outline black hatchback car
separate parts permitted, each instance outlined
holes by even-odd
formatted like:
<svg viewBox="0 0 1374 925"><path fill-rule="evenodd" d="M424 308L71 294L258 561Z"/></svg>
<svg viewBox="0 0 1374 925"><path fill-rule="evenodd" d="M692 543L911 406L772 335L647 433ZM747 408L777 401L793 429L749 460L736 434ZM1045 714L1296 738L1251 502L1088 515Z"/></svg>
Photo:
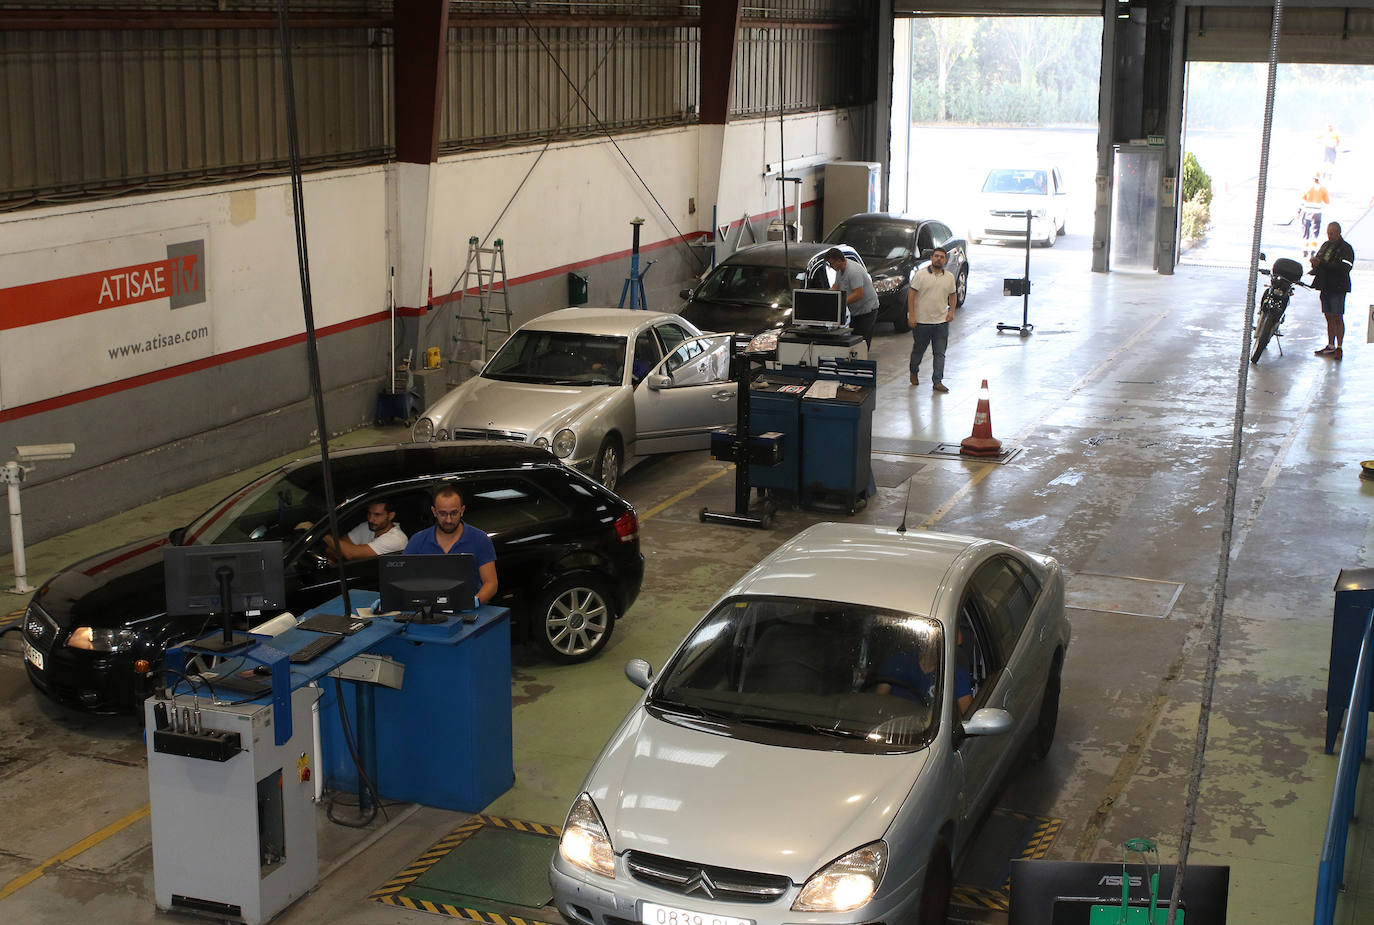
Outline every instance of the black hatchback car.
<svg viewBox="0 0 1374 925"><path fill-rule="evenodd" d="M825 243L831 245L848 245L858 252L871 276L879 298L878 320L891 322L898 333L908 331L907 294L912 273L927 264L934 247L943 247L947 254L946 271L955 275L957 305L962 306L966 298L969 272L967 242L954 236L946 224L901 213L860 213L843 220L826 236Z"/></svg>
<svg viewBox="0 0 1374 925"><path fill-rule="evenodd" d="M457 483L464 493L466 520L491 535L496 550L499 591L492 603L511 608L515 638L532 640L553 660L576 663L594 656L605 646L617 619L637 598L644 574L634 507L590 478L567 467L545 449L507 443L464 442L375 446L332 453L331 464L340 530L346 531L364 520L368 503L385 499L395 505L397 522L409 536L432 524L430 492L442 482ZM280 539L283 545L288 610L297 614L339 595L338 569L324 558L322 539L328 531L321 463L317 457L294 461L254 480L169 536L149 538L82 561L57 574L34 593L24 619L23 647L29 680L58 702L102 712L128 710L141 701L145 687L134 671L135 660L146 659L157 671L167 647L201 636L207 629L204 617L177 617L166 614L162 559L165 545L204 545ZM377 589L378 561L364 559L344 565L350 589Z"/></svg>

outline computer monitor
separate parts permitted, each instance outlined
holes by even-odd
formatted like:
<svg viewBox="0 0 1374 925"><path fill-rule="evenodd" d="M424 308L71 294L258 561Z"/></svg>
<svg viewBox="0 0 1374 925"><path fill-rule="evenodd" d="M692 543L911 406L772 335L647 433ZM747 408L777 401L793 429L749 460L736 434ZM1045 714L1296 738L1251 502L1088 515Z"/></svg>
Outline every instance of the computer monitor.
<svg viewBox="0 0 1374 925"><path fill-rule="evenodd" d="M473 611L477 589L475 556L465 553L443 555L390 555L379 557L379 606L382 612L402 612L402 619L423 623L443 621L441 615Z"/></svg>
<svg viewBox="0 0 1374 925"><path fill-rule="evenodd" d="M844 327L847 323L847 314L843 299L843 293L837 290L821 289L793 289L792 294L792 324L797 325L810 326L830 329Z"/></svg>
<svg viewBox="0 0 1374 925"><path fill-rule="evenodd" d="M222 614L222 634L197 640L196 647L222 651L238 648L251 642L250 636L233 634L232 614L253 611L280 610L286 607L282 543L277 541L251 543L165 547L163 555L166 605L168 614L192 616Z"/></svg>

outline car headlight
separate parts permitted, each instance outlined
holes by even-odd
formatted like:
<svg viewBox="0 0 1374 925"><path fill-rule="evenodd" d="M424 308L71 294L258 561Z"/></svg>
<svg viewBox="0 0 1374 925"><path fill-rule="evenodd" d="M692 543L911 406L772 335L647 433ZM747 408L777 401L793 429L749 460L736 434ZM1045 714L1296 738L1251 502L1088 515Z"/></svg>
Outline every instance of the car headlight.
<svg viewBox="0 0 1374 925"><path fill-rule="evenodd" d="M565 459L572 455L576 444L576 437L573 431L565 428L559 431L554 437L551 446L553 454L561 459Z"/></svg>
<svg viewBox="0 0 1374 925"><path fill-rule="evenodd" d="M847 912L859 908L872 897L884 873L887 855L887 847L884 842L878 841L857 849L831 863L808 879L791 909L800 912Z"/></svg>
<svg viewBox="0 0 1374 925"><path fill-rule="evenodd" d="M435 435L434 421L427 417L422 417L414 424L412 432L412 437L413 441L418 443L429 442L433 440Z"/></svg>
<svg viewBox="0 0 1374 925"><path fill-rule="evenodd" d="M568 815L559 843L560 854L569 863L586 871L614 879L614 859L613 850L605 828L589 795L584 793L577 798Z"/></svg>
<svg viewBox="0 0 1374 925"><path fill-rule="evenodd" d="M540 436L534 440L533 445L539 448L548 448L549 442L547 438Z"/></svg>
<svg viewBox="0 0 1374 925"><path fill-rule="evenodd" d="M137 631L126 628L95 628L85 626L74 629L66 645L72 648L98 652L118 652L131 648L138 638Z"/></svg>
<svg viewBox="0 0 1374 925"><path fill-rule="evenodd" d="M436 432L438 440L445 441L450 440L450 433L448 428L441 427Z"/></svg>
<svg viewBox="0 0 1374 925"><path fill-rule="evenodd" d="M1045 218L1047 214L1047 209L1041 208L1033 211L1034 216L1039 219Z"/></svg>
<svg viewBox="0 0 1374 925"><path fill-rule="evenodd" d="M893 276L874 280L874 288L876 293L880 295L890 293L899 289L902 284L902 280L900 276Z"/></svg>

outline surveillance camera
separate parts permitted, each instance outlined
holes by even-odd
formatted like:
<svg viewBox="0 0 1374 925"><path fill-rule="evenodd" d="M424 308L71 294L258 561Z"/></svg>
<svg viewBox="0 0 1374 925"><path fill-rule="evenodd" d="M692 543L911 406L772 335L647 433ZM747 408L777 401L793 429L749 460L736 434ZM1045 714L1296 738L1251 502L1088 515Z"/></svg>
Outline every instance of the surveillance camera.
<svg viewBox="0 0 1374 925"><path fill-rule="evenodd" d="M24 445L16 445L15 450L18 461L25 462L52 461L69 459L74 455L76 447L74 443L61 443L59 444Z"/></svg>

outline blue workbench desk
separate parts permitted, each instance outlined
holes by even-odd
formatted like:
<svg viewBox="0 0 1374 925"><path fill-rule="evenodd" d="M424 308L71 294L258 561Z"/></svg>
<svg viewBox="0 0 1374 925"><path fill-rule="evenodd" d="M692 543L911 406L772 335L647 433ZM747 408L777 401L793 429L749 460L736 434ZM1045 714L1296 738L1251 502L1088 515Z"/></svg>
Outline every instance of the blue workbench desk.
<svg viewBox="0 0 1374 925"><path fill-rule="evenodd" d="M328 788L357 791L359 778L340 725L338 685L343 687L343 702L351 735L376 755L374 783L381 798L476 813L514 784L513 760L509 610L483 605L474 624L465 624L457 617L438 624L391 623L400 629L371 645L367 652L392 658L404 666L402 689L331 678L320 679L324 695L319 702L322 744L320 761ZM373 743L367 743L367 723L359 724L359 704L366 718L371 701ZM339 612L342 602L336 599L316 609L321 612ZM353 592L355 603L369 603L368 596Z"/></svg>

